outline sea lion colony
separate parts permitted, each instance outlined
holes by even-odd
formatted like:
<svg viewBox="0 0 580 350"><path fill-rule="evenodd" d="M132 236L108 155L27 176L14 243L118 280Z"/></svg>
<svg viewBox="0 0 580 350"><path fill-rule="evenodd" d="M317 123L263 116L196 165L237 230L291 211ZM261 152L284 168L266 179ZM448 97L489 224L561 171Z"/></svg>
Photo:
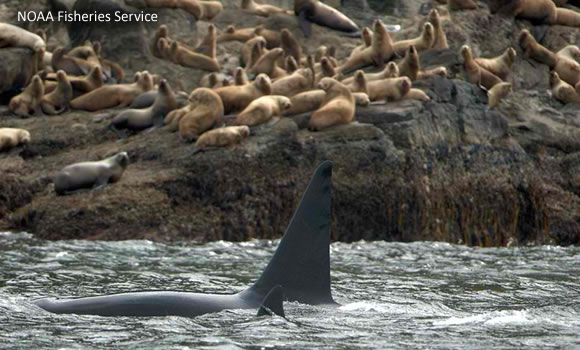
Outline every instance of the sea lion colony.
<svg viewBox="0 0 580 350"><path fill-rule="evenodd" d="M188 94L173 91L168 81L148 71L137 72L132 83L123 83L125 73L121 66L102 57L100 42L90 43L68 50L58 47L49 53L43 38L18 27L0 22L0 47L25 47L34 51L35 73L21 93L10 99L9 110L19 117L60 114L70 109L96 111L112 108L122 108L111 113L109 125L115 132L124 127L136 132L154 127L161 127L170 132L177 132L184 141L196 141L195 146L198 150L214 147L234 146L250 135L250 127L269 122L274 118L306 113L311 115L308 127L312 132L354 122L356 106L410 99L426 102L430 101L429 94L412 87L413 82L431 76L447 77L446 67L422 69L419 57L422 50L449 48L440 12L467 11L478 7L471 1L450 0L428 12L416 38L395 40L380 20L374 20L372 27L361 29L362 42L343 59L338 58L333 47L322 46L309 53L301 44L301 36L286 28L279 31L270 30L261 25L251 28L236 28L231 25L219 32L214 24L209 25L207 34L196 47L189 47L171 38L171 32L162 24L150 40L153 55L169 63L209 72L183 102L175 97ZM553 97L565 103L580 102L580 48L570 45L555 53L540 45L528 30L522 30L517 40L525 56L549 66L552 72L548 78L553 90ZM513 87L509 80L512 66L517 58L516 49L509 47L497 58L477 58L468 45L463 45L457 53L463 58L463 75L466 80L488 91L490 108L496 108ZM305 37L311 34L310 22L345 32L352 32L359 27L342 13L314 0L296 1L294 11L248 0L241 0L241 11L258 16L298 16ZM514 0L505 2L497 12L544 23L580 27L580 13L558 7L550 0ZM224 8L218 1L182 0L173 2L171 7L189 12L199 20L212 21ZM236 40L245 44L240 53L244 67L237 67L234 72L223 72L216 55L217 44ZM31 142L29 133L6 129L1 130L0 150ZM91 183L102 187L109 180L89 174L85 168L71 183L95 176ZM164 7L164 1L145 1L149 7ZM87 168L103 164L115 164L115 156ZM85 183L79 186L69 185L66 191L92 186ZM117 169L124 169L129 161L125 154L121 166ZM113 182L118 180L123 172L118 170ZM56 177L63 179L65 168ZM62 183L57 192L65 193ZM137 109L133 105L134 101L139 101ZM374 73L364 72L370 68Z"/></svg>

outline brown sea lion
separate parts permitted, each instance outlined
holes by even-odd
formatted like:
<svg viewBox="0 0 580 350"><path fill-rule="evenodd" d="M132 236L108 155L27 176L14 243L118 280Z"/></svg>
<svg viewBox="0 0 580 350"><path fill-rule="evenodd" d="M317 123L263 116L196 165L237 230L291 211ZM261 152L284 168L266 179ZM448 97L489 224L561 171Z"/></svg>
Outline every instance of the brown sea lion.
<svg viewBox="0 0 580 350"><path fill-rule="evenodd" d="M23 144L26 144L30 142L31 138L30 134L27 130L15 128L0 128L0 151L5 151Z"/></svg>
<svg viewBox="0 0 580 350"><path fill-rule="evenodd" d="M221 73L212 72L205 75L201 78L200 83L200 87L211 88L215 88L222 87L224 82L228 82L228 78L225 74Z"/></svg>
<svg viewBox="0 0 580 350"><path fill-rule="evenodd" d="M180 137L188 141L194 140L201 134L215 126L218 122L222 120L224 116L224 107L221 99L215 91L205 88L196 88L190 95L188 99L189 104L182 108L171 112L165 119L164 123L169 126L170 131L174 131L179 130Z"/></svg>
<svg viewBox="0 0 580 350"><path fill-rule="evenodd" d="M315 89L292 96L290 99L292 105L291 108L283 112L283 115L290 116L314 111L319 108L325 100L326 92L320 89ZM355 104L358 106L368 106L370 103L370 99L366 93L356 92L352 94L355 99Z"/></svg>
<svg viewBox="0 0 580 350"><path fill-rule="evenodd" d="M345 73L345 74L357 69L373 64L376 66L382 67L385 61L387 61L393 56L393 42L383 23L379 20L375 20L373 24L374 33L373 34L371 46L368 47L361 50L357 53L350 56L344 64L338 68L338 72Z"/></svg>
<svg viewBox="0 0 580 350"><path fill-rule="evenodd" d="M16 26L11 24L5 23L0 23L0 48L11 47L24 47L29 48L36 52L40 51L42 49L46 50L46 44L44 40L38 35Z"/></svg>
<svg viewBox="0 0 580 350"><path fill-rule="evenodd" d="M383 80L381 79L394 78L399 77L400 74L398 65L394 62L389 62L385 68L381 71L376 73L365 73L366 80L368 81ZM348 85L354 81L354 77L350 77L342 80L343 84Z"/></svg>
<svg viewBox="0 0 580 350"><path fill-rule="evenodd" d="M325 99L320 108L313 112L308 125L308 129L312 131L318 131L335 125L352 123L355 119L355 100L350 90L343 84L331 78L324 78L318 83L318 87L326 92Z"/></svg>
<svg viewBox="0 0 580 350"><path fill-rule="evenodd" d="M152 106L141 109L129 109L119 113L113 119L110 126L117 129L125 128L135 131L139 131L153 127L154 126L161 126L166 115L177 107L177 103L175 94L166 80L161 80L157 91L157 95Z"/></svg>
<svg viewBox="0 0 580 350"><path fill-rule="evenodd" d="M373 35L371 29L367 27L366 27L361 31L361 35L363 42L361 45L355 47L351 52L348 58L349 59L364 49L370 46L371 46L372 41L372 37Z"/></svg>
<svg viewBox="0 0 580 350"><path fill-rule="evenodd" d="M235 120L235 125L241 125L254 126L268 122L275 116L282 116L283 112L291 108L291 102L288 97L276 95L270 95L268 96L263 96L251 102L242 112L238 114Z"/></svg>
<svg viewBox="0 0 580 350"><path fill-rule="evenodd" d="M124 107L129 106L136 97L142 93L153 89L153 81L151 76L148 72L136 73L135 83L129 84L124 84L104 85L88 93L74 99L70 103L71 108L90 111L96 111L108 108L117 107Z"/></svg>
<svg viewBox="0 0 580 350"><path fill-rule="evenodd" d="M557 62L553 70L558 73L561 79L565 81L570 85L575 86L580 80L580 64L576 61L572 59L566 57L562 57L556 56L558 57Z"/></svg>
<svg viewBox="0 0 580 350"><path fill-rule="evenodd" d="M172 42L170 46L170 56L172 61L183 66L187 67L200 69L214 72L218 72L221 69L216 57L217 56L216 49L216 31L215 27L212 23L208 28L208 34L212 39L210 43L209 51L207 55L197 53L182 46L176 41ZM164 39L160 39L162 42Z"/></svg>
<svg viewBox="0 0 580 350"><path fill-rule="evenodd" d="M411 80L407 77L400 77L398 78L393 78L371 81L366 81L367 93L371 101L387 100L388 102L393 101L397 101L403 98L410 90L412 86Z"/></svg>
<svg viewBox="0 0 580 350"><path fill-rule="evenodd" d="M286 71L278 66L279 59L282 57L284 52L282 48L276 48L271 50L258 59L258 60L247 72L254 74L259 74L261 73L266 74L272 79L280 78L287 75Z"/></svg>
<svg viewBox="0 0 580 350"><path fill-rule="evenodd" d="M302 48L297 40L288 29L284 28L281 32L281 47L284 51L285 56L291 56L297 61L295 62L300 62L302 57Z"/></svg>
<svg viewBox="0 0 580 350"><path fill-rule="evenodd" d="M231 126L210 130L202 134L197 140L195 144L197 149L203 149L211 147L229 147L241 143L241 141L250 135L250 131L249 126L243 125L241 126Z"/></svg>
<svg viewBox="0 0 580 350"><path fill-rule="evenodd" d="M160 50L159 47L158 43L160 38L168 39L169 41L168 33L168 29L166 25L163 25L159 26L152 40L151 47L151 51L155 57L166 59L168 58L166 56L165 58L165 53Z"/></svg>
<svg viewBox="0 0 580 350"><path fill-rule="evenodd" d="M435 34L433 24L426 22L423 27L422 31L419 37L412 39L398 41L393 43L393 49L396 55L400 56L404 56L410 45L414 45L417 51L423 51L428 49L432 47L435 39Z"/></svg>
<svg viewBox="0 0 580 350"><path fill-rule="evenodd" d="M368 95L369 93L367 81L365 74L362 70L357 70L354 75L354 79L351 85L344 85L346 86L353 92L360 92L364 93Z"/></svg>
<svg viewBox="0 0 580 350"><path fill-rule="evenodd" d="M311 23L313 23L336 30L346 32L355 32L359 31L359 27L351 20L346 16L337 10L317 0L294 0L294 13L299 19L300 27L306 38L312 34Z"/></svg>
<svg viewBox="0 0 580 350"><path fill-rule="evenodd" d="M73 97L76 97L94 90L104 85L103 75L100 67L96 67L92 68L90 72L84 77L68 77L69 80L73 89Z"/></svg>
<svg viewBox="0 0 580 350"><path fill-rule="evenodd" d="M448 0L448 4L449 10L453 11L462 10L471 10L476 9L478 8L476 4L473 0Z"/></svg>
<svg viewBox="0 0 580 350"><path fill-rule="evenodd" d="M234 85L239 86L243 86L249 84L249 81L246 73L244 69L240 67L237 67L234 72Z"/></svg>
<svg viewBox="0 0 580 350"><path fill-rule="evenodd" d="M572 103L580 103L580 94L576 91L575 87L560 79L559 75L555 72L551 72L550 78L550 82L552 94L553 97L565 104Z"/></svg>
<svg viewBox="0 0 580 350"><path fill-rule="evenodd" d="M224 105L224 111L227 115L233 112L240 111L247 107L252 101L262 96L272 94L272 84L270 78L265 74L259 74L253 82L247 85L241 86L229 86L215 89L215 91L220 97Z"/></svg>
<svg viewBox="0 0 580 350"><path fill-rule="evenodd" d="M435 37L432 48L439 49L445 49L449 47L448 44L445 32L441 23L441 19L439 13L436 9L432 9L429 13L428 17L428 21L432 24L434 29Z"/></svg>
<svg viewBox="0 0 580 350"><path fill-rule="evenodd" d="M114 183L119 181L129 163L129 158L127 152L122 152L100 161L86 162L76 163L65 167L59 171L53 180L55 187L55 191L57 195L62 195L66 193L81 189L96 189L104 187L109 183Z"/></svg>
<svg viewBox="0 0 580 350"><path fill-rule="evenodd" d="M512 84L503 82L496 85L488 91L488 104L491 109L498 106L501 100L505 97L510 93L512 88Z"/></svg>
<svg viewBox="0 0 580 350"><path fill-rule="evenodd" d="M417 80L426 79L424 78L435 76L446 77L447 75L447 71L446 67L436 67L431 69L423 70L419 70L418 74L417 75Z"/></svg>
<svg viewBox="0 0 580 350"><path fill-rule="evenodd" d="M200 2L201 6L202 4L203 14L200 20L205 21L211 21L221 13L223 9L223 4L219 1L210 1L204 0Z"/></svg>
<svg viewBox="0 0 580 350"><path fill-rule="evenodd" d="M517 55L515 49L510 47L505 50L503 54L494 58L487 59L485 58L475 58L475 61L479 66L484 68L497 76L502 80L506 80L511 71L511 68L514 62Z"/></svg>
<svg viewBox="0 0 580 350"><path fill-rule="evenodd" d="M466 80L474 84L480 85L484 87L489 90L495 85L502 82L502 80L494 74L483 68L478 65L473 58L471 48L464 44L460 50L460 53L464 60L464 64L463 64L466 75Z"/></svg>
<svg viewBox="0 0 580 350"><path fill-rule="evenodd" d="M242 61L247 69L251 68L256 62L258 58L266 53L266 39L261 36L255 36L244 43L244 45L242 48L242 56L241 54ZM256 50L256 53L253 53L253 50Z"/></svg>
<svg viewBox="0 0 580 350"><path fill-rule="evenodd" d="M255 36L256 36L255 29L257 28L253 27L237 29L233 25L229 25L223 32L218 35L216 39L217 43L223 42L234 41L238 41L244 43Z"/></svg>
<svg viewBox="0 0 580 350"><path fill-rule="evenodd" d="M241 0L241 9L247 12L254 14L258 16L267 17L274 14L280 14L293 15L293 11L266 4L258 4L252 0Z"/></svg>
<svg viewBox="0 0 580 350"><path fill-rule="evenodd" d="M84 76L89 72L92 67L86 60L82 59L72 56L66 55L64 48L59 47L53 51L52 59L51 63L54 71L62 70L66 72L69 76Z"/></svg>
<svg viewBox="0 0 580 350"><path fill-rule="evenodd" d="M556 54L560 57L566 57L573 60L578 61L576 62L580 61L580 49L578 46L574 45L569 45L559 50Z"/></svg>
<svg viewBox="0 0 580 350"><path fill-rule="evenodd" d="M305 69L300 69L287 76L281 78L277 80L272 83L272 94L290 97L294 96L294 95L307 90L311 88L313 84L314 80L313 73L312 69L304 68Z"/></svg>
<svg viewBox="0 0 580 350"><path fill-rule="evenodd" d="M25 88L23 92L11 99L9 103L9 110L15 114L22 117L28 117L37 114L40 110L40 103L44 94L44 85L39 75L35 75L29 85Z"/></svg>
<svg viewBox="0 0 580 350"><path fill-rule="evenodd" d="M323 57L320 62L320 73L316 75L316 83L320 81L322 78L327 77L333 77L337 74L336 70L332 65L327 57Z"/></svg>
<svg viewBox="0 0 580 350"><path fill-rule="evenodd" d="M297 70L299 69L298 63L297 62L292 56L288 56L286 59L285 68L288 74L292 74L293 73Z"/></svg>
<svg viewBox="0 0 580 350"><path fill-rule="evenodd" d="M255 29L255 34L264 37L266 40L266 47L269 49L278 48L281 44L281 34L279 31L267 29L262 26L257 26Z"/></svg>
<svg viewBox="0 0 580 350"><path fill-rule="evenodd" d="M57 78L58 82L57 87L55 90L48 94L43 96L41 100L41 107L44 113L50 115L55 115L60 114L66 111L70 102L73 98L73 88L65 72L60 69L57 73Z"/></svg>
<svg viewBox="0 0 580 350"><path fill-rule="evenodd" d="M399 72L399 76L407 76L413 81L417 79L419 70L420 70L420 66L419 55L414 45L410 45L407 51L403 60L397 64Z"/></svg>

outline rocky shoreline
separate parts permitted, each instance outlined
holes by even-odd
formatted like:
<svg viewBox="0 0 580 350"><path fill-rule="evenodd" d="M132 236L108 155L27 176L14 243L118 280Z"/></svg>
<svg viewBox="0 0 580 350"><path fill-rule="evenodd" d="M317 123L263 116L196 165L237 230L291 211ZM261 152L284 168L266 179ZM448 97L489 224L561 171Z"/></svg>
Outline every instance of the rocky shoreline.
<svg viewBox="0 0 580 350"><path fill-rule="evenodd" d="M195 153L192 145L163 129L120 137L108 129L102 114L74 111L58 116L44 116L22 119L12 116L5 106L0 107L0 126L24 128L32 134L32 143L0 154L0 230L28 231L43 239L79 239L224 240L241 241L256 238L280 238L316 165L325 158L334 162L331 239L340 241L371 240L404 241L433 240L479 246L540 244L579 245L580 239L580 112L577 104L564 105L549 96L549 69L524 57L517 42L517 32L529 27L550 50L570 44L580 44L580 29L560 26L532 26L528 21L508 19L491 14L484 1L478 10L453 13L453 21L445 26L451 48L421 53L422 67L447 66L448 78L434 77L412 84L429 94L431 102L404 101L356 108L356 123L313 133L305 129L305 116L282 118L252 129L252 135L238 147ZM516 48L518 56L511 79L515 90L496 110L488 107L485 91L463 80L457 51L466 41L482 55L498 54L508 46ZM82 160L98 160L121 151L128 152L131 162L121 181L100 191L88 191L56 197L50 178L64 166ZM138 54L135 48L119 49L121 40L112 39L103 49L131 73L144 68L166 77L172 85L190 92L204 73L163 62L146 53ZM325 42L337 45L342 56L358 41L318 27L308 47ZM177 11L160 10L161 20L172 24L174 34L191 39L190 19ZM215 22L220 30L228 23L254 25L261 19L245 16L237 21L234 1L223 1L225 9ZM220 63L231 70L237 66L240 43L227 43L218 47ZM404 28L414 28L407 36L416 36L419 1L410 1L399 21ZM288 26L294 31L298 29L294 19L265 19L267 27ZM155 27L134 33L146 44ZM206 23L198 22L199 31Z"/></svg>

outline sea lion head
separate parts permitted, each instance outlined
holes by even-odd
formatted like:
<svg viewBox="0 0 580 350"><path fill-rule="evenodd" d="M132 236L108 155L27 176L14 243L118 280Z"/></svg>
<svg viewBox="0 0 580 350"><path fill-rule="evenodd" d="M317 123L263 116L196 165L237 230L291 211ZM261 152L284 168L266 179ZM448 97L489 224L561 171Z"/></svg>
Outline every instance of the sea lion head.
<svg viewBox="0 0 580 350"><path fill-rule="evenodd" d="M158 91L163 94L165 95L169 93L170 91L170 87L166 79L161 79L158 85Z"/></svg>
<svg viewBox="0 0 580 350"><path fill-rule="evenodd" d="M57 74L57 80L60 82L64 82L68 81L68 78L66 72L62 70L58 70L56 76Z"/></svg>
<svg viewBox="0 0 580 350"><path fill-rule="evenodd" d="M224 33L230 34L234 34L236 30L234 25L230 25L225 29Z"/></svg>
<svg viewBox="0 0 580 350"><path fill-rule="evenodd" d="M424 23L424 27L421 35L424 42L429 43L431 43L430 44L426 46L432 46L433 43L435 39L434 30L434 28L432 24L428 22Z"/></svg>
<svg viewBox="0 0 580 350"><path fill-rule="evenodd" d="M512 63L514 62L516 57L517 57L517 54L514 48L510 47L505 51L507 52L507 56L510 63Z"/></svg>
<svg viewBox="0 0 580 350"><path fill-rule="evenodd" d="M247 82L247 78L245 70L241 67L237 67L235 70L234 75L235 82L239 85L248 83Z"/></svg>
<svg viewBox="0 0 580 350"><path fill-rule="evenodd" d="M119 165L124 169L129 165L130 160L127 152L121 152L117 154L116 154L113 159L115 163Z"/></svg>
<svg viewBox="0 0 580 350"><path fill-rule="evenodd" d="M19 143L23 144L27 144L31 141L31 137L29 132L27 130L21 129L20 129L18 133L18 139Z"/></svg>
<svg viewBox="0 0 580 350"><path fill-rule="evenodd" d="M371 30L367 27L366 27L362 30L361 35L366 47L370 46L372 41L372 37Z"/></svg>
<svg viewBox="0 0 580 350"><path fill-rule="evenodd" d="M338 82L332 78L328 77L324 77L326 78L321 79L317 86L320 89L327 91L333 87L333 86Z"/></svg>
<svg viewBox="0 0 580 350"><path fill-rule="evenodd" d="M356 104L359 106L367 106L370 104L370 100L369 96L365 93L360 93L359 91L355 97Z"/></svg>
<svg viewBox="0 0 580 350"><path fill-rule="evenodd" d="M208 35L213 38L214 37L216 36L216 28L214 24L210 24L208 27Z"/></svg>
<svg viewBox="0 0 580 350"><path fill-rule="evenodd" d="M276 58L277 58L283 55L284 52L282 48L278 47L279 48L275 48L270 51L271 52L273 57Z"/></svg>
<svg viewBox="0 0 580 350"><path fill-rule="evenodd" d="M438 27L440 24L440 19L439 12L435 8L430 10L428 15L429 21L429 22L433 24L433 26Z"/></svg>
<svg viewBox="0 0 580 350"><path fill-rule="evenodd" d="M166 38L168 35L168 30L167 26L163 24L164 25L160 25L157 31L157 36L160 38Z"/></svg>
<svg viewBox="0 0 580 350"><path fill-rule="evenodd" d="M254 81L254 85L261 91L265 94L267 95L271 94L272 86L271 80L269 76L263 73L260 73L256 78Z"/></svg>
<svg viewBox="0 0 580 350"><path fill-rule="evenodd" d="M292 106L291 100L289 98L285 97L280 97L278 101L282 111L289 110Z"/></svg>
<svg viewBox="0 0 580 350"><path fill-rule="evenodd" d="M357 70L354 75L354 80L359 83L362 83L366 81L366 78L364 72L361 70Z"/></svg>
<svg viewBox="0 0 580 350"><path fill-rule="evenodd" d="M250 130L248 126L246 125L242 125L244 126L238 126L237 128L237 132L243 137L248 137L250 134Z"/></svg>
<svg viewBox="0 0 580 350"><path fill-rule="evenodd" d="M298 65L296 61L293 56L287 56L286 59L286 70L288 73L292 73L296 71L298 69Z"/></svg>
<svg viewBox="0 0 580 350"><path fill-rule="evenodd" d="M526 48L532 43L535 42L535 39L527 29L523 29L520 33L518 38L518 42L521 47L525 49Z"/></svg>
<svg viewBox="0 0 580 350"><path fill-rule="evenodd" d="M285 43L287 43L291 41L291 35L290 31L286 28L285 28L281 30L281 41Z"/></svg>
<svg viewBox="0 0 580 350"><path fill-rule="evenodd" d="M463 45L460 50L460 53L464 60L465 61L471 60L472 58L471 48L467 45Z"/></svg>
<svg viewBox="0 0 580 350"><path fill-rule="evenodd" d="M398 78L400 79L398 83L399 90L400 92L400 96L404 96L409 93L410 90L412 86L411 81L408 77L401 77L403 78Z"/></svg>
<svg viewBox="0 0 580 350"><path fill-rule="evenodd" d="M327 55L328 48L325 46L323 45L319 47L318 48L315 53L314 57L314 61L317 62L319 62L322 57Z"/></svg>
<svg viewBox="0 0 580 350"><path fill-rule="evenodd" d="M399 71L398 65L394 62L393 63L392 61L388 63L386 69L386 74L385 78L394 78L398 77L400 72Z"/></svg>

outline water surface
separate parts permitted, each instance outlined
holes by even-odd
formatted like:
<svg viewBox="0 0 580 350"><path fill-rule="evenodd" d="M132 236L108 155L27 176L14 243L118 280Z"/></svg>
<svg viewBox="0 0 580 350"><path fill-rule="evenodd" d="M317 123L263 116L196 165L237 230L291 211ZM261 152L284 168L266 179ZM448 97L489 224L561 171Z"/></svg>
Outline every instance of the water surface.
<svg viewBox="0 0 580 350"><path fill-rule="evenodd" d="M167 317L152 318L83 316L49 314L29 302L41 296L86 296L142 290L171 290L216 293L235 293L249 286L261 272L275 249L277 241L256 241L245 243L218 242L207 244L184 243L167 245L145 241L103 242L71 241L52 242L34 239L30 234L0 234L0 348L36 349L40 348L105 349L116 347L128 349L386 349L418 348L423 349L506 349L511 348L542 349L550 348L575 349L580 348L580 248L542 247L483 249L429 242L413 243L360 242L352 244L334 243L331 247L331 266L334 298L343 305L336 310L285 302L287 319L276 317L255 317L256 310L230 310L195 318Z"/></svg>

